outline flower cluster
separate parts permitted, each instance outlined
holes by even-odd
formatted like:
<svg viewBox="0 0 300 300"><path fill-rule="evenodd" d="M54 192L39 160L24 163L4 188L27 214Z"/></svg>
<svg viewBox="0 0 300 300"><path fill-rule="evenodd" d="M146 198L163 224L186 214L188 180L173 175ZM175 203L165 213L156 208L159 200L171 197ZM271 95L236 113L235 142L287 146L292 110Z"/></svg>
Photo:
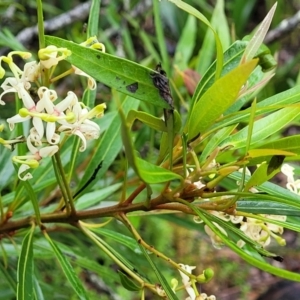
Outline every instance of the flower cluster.
<svg viewBox="0 0 300 300"><path fill-rule="evenodd" d="M221 211L210 211L211 214L220 219L227 222L230 222L236 226L249 238L264 247L268 246L271 241L271 237L275 239L279 245L284 246L286 241L278 235L282 235L283 231L283 227L273 224L271 220L285 222L287 217L283 215L274 215L260 214L257 218L249 216L237 215L232 215L225 213ZM300 186L300 182L294 180L293 173L293 168L285 164L282 171L287 175L287 188L295 193ZM223 245L222 239L209 227L206 224L204 228L206 233L211 237L212 244L216 249L220 249ZM217 229L224 235L227 236L227 231L216 222L212 222ZM238 246L242 248L245 244L244 240L239 240L237 243ZM252 187L249 191L255 193L258 191ZM247 175L251 176L250 171L246 168L245 170ZM195 218L195 222L202 222L199 218ZM229 196L224 196L221 198L226 198ZM240 182L237 182L237 185L240 185Z"/></svg>
<svg viewBox="0 0 300 300"><path fill-rule="evenodd" d="M262 246L265 247L269 245L271 241L271 238L274 238L279 245L284 246L286 241L280 236L283 232L283 227L271 223L267 220L274 220L283 222L286 221L286 216L282 215L270 215L262 214L258 216L265 219L263 220L257 219L249 217L239 216L235 216L227 214L223 212L211 211L212 214L224 221L233 223L248 237ZM213 245L216 249L220 249L223 245L222 241L219 236L212 231L206 224L205 227L205 231L210 237ZM227 236L227 232L220 225L215 222L213 223L223 234ZM239 240L237 243L238 246L242 248L245 244L244 240ZM200 220L194 220L198 222Z"/></svg>
<svg viewBox="0 0 300 300"><path fill-rule="evenodd" d="M29 130L25 137L20 137L13 140L9 140L0 139L0 143L12 150L14 144L22 141L26 143L30 154L22 156L13 156L13 162L21 164L18 174L21 180L27 180L33 177L27 169L38 167L40 160L53 155L59 150L59 145L62 134L67 135L75 135L79 137L81 141L80 152L86 149L87 140L99 138L100 133L100 129L97 123L91 121L92 118L102 116L105 108L105 104L100 104L90 110L79 100L74 92L69 91L64 99L60 99L55 90L48 88L45 82L45 75L50 76L58 63L68 57L71 53L67 48L58 48L54 46L48 46L47 48L39 50L39 54L40 62L34 61L26 63L22 71L13 61L13 56L17 55L24 59L30 58L31 54L27 52L14 51L5 56L0 57L0 78L4 77L5 71L1 64L5 62L14 76L5 79L1 86L3 91L0 95L0 104L5 105L3 98L6 93L16 93L20 100L21 106L17 114L7 119L10 129L13 130L16 123L21 123L30 122ZM96 84L95 80L80 70L73 66L71 70L76 74L88 77L88 86L91 90L96 88ZM37 94L34 98L31 93L32 88L37 90ZM97 43L93 43L94 47L103 44Z"/></svg>

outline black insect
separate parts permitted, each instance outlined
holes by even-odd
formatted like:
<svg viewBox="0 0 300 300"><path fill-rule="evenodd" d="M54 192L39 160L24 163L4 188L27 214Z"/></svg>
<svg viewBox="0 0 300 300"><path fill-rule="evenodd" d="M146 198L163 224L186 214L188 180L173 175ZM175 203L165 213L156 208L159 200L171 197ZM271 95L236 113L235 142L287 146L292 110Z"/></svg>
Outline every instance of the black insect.
<svg viewBox="0 0 300 300"><path fill-rule="evenodd" d="M172 109L174 109L174 105L173 100L171 93L169 84L169 80L165 71L162 69L161 64L160 62L156 67L156 71L152 73L151 74L151 75L153 82L154 85L159 91L160 96L169 104Z"/></svg>

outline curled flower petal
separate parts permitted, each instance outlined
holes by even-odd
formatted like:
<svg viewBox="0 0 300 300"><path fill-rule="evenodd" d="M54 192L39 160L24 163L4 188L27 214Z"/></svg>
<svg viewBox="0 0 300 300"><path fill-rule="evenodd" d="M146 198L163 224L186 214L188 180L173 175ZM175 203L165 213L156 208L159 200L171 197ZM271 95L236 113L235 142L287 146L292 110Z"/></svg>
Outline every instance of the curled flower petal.
<svg viewBox="0 0 300 300"><path fill-rule="evenodd" d="M86 140L84 136L81 131L77 130L73 133L76 135L80 138L82 142L80 147L79 150L81 152L85 151L86 147Z"/></svg>
<svg viewBox="0 0 300 300"><path fill-rule="evenodd" d="M44 127L43 123L41 119L37 117L33 117L33 124L34 128L35 128L40 140L41 140L44 135Z"/></svg>
<svg viewBox="0 0 300 300"><path fill-rule="evenodd" d="M46 138L49 144L55 144L59 143L60 139L60 137L59 135L55 133L56 127L55 123L53 122L47 122L46 133Z"/></svg>
<svg viewBox="0 0 300 300"><path fill-rule="evenodd" d="M60 148L56 145L52 145L54 146L50 146L42 148L39 151L39 153L42 158L46 157L50 157L54 155L59 149Z"/></svg>
<svg viewBox="0 0 300 300"><path fill-rule="evenodd" d="M180 276L181 274L182 281L188 294L191 299L195 299L196 298L196 294L193 288L192 288L189 276L184 273L180 270L179 269ZM192 266L181 264L179 264L180 267L186 271L191 274L192 272L196 267L197 266Z"/></svg>
<svg viewBox="0 0 300 300"><path fill-rule="evenodd" d="M26 172L26 171L31 168L28 165L24 164L22 164L19 169L18 172L18 176L20 180L25 181L30 179L33 178L32 174L30 172Z"/></svg>
<svg viewBox="0 0 300 300"><path fill-rule="evenodd" d="M71 51L66 48L57 48L57 47L53 45L50 45L43 49L41 49L39 50L38 55L40 59L41 64L46 68L49 69L54 66L58 64L58 62L65 59L66 57L71 55Z"/></svg>
<svg viewBox="0 0 300 300"><path fill-rule="evenodd" d="M88 87L91 91L92 90L96 89L96 83L95 79L90 76L78 68L74 66L72 66L73 69L75 74L89 78L88 79Z"/></svg>
<svg viewBox="0 0 300 300"><path fill-rule="evenodd" d="M24 118L22 117L18 114L12 117L7 119L7 121L9 125L10 130L13 130L14 128L14 124L17 123L23 122L30 119L30 116Z"/></svg>
<svg viewBox="0 0 300 300"><path fill-rule="evenodd" d="M206 225L204 227L206 233L210 236L213 247L217 249L221 249L223 245L223 243L220 237L216 234ZM218 224L214 222L213 223L223 234L227 236L227 233L224 228L223 228Z"/></svg>

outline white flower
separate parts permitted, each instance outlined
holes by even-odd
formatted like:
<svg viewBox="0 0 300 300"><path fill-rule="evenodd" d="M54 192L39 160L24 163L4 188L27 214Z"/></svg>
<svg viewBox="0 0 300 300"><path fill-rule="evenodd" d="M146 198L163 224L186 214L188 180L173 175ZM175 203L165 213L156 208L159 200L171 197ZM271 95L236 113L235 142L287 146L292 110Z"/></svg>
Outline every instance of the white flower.
<svg viewBox="0 0 300 300"><path fill-rule="evenodd" d="M32 143L29 136L27 139L27 146L31 154L24 156L15 156L13 157L13 161L17 163L21 163L21 165L18 171L18 175L21 180L24 181L32 178L32 176L29 172L25 172L29 169L32 168L37 168L39 165L39 161L43 159L42 158L46 157L50 157L56 153L59 149L58 145L44 147L39 149L40 148L35 147Z"/></svg>
<svg viewBox="0 0 300 300"><path fill-rule="evenodd" d="M255 241L262 245L262 246L266 246L270 243L271 239L270 240L270 235L267 231L263 229L263 222L257 220L252 218L247 218L247 221L243 223L240 229L242 231L249 237L254 241Z"/></svg>
<svg viewBox="0 0 300 300"><path fill-rule="evenodd" d="M43 117L44 120L47 120L46 125L46 138L49 144L56 144L60 141L60 136L55 133L56 127L55 120L59 123L67 118L64 112L68 109L69 111L78 101L76 94L70 91L65 99L64 99L54 106L54 102L57 98L56 92L45 87L42 87L38 89L38 94L40 98L39 102L42 108L46 111L48 116Z"/></svg>
<svg viewBox="0 0 300 300"><path fill-rule="evenodd" d="M66 48L57 48L56 46L50 45L45 48L39 50L38 55L40 59L40 63L47 69L49 69L54 66L55 66L62 60L71 55L71 51Z"/></svg>
<svg viewBox="0 0 300 300"><path fill-rule="evenodd" d="M264 247L270 244L271 238L272 237L281 245L285 245L285 240L276 234L283 234L283 227L277 225L252 218L246 217L246 221L242 221L240 229L249 237L260 244ZM280 215L261 215L267 218L280 221L286 221L286 216ZM238 242L239 247L243 247L244 243L241 241Z"/></svg>
<svg viewBox="0 0 300 300"><path fill-rule="evenodd" d="M99 138L100 132L100 126L95 122L88 120L96 115L101 115L106 107L105 103L97 106L90 111L86 110L88 109L80 107L84 104L77 102L73 107L72 111L75 115L75 119L73 123L69 123L64 120L60 122L62 125L59 129L60 132L64 132L69 135L73 134L78 136L82 140L82 144L79 150L82 152L86 149L86 140L95 139Z"/></svg>
<svg viewBox="0 0 300 300"><path fill-rule="evenodd" d="M21 165L18 173L20 180L28 180L33 176L29 173L29 169L38 167L39 163L44 157L51 156L59 150L60 133L73 134L77 135L82 141L80 151L86 150L86 141L92 139L97 139L100 134L100 129L96 122L91 121L92 118L102 116L105 108L105 104L100 104L89 111L82 103L78 101L76 94L70 91L63 100L59 100L55 91L44 86L39 81L42 76L42 72L48 75L44 79L48 80L51 75L53 70L49 71L45 70L56 66L62 60L71 55L71 51L65 48L58 48L55 46L50 46L40 50L39 53L40 62L33 61L25 64L22 71L13 61L13 55L18 55L25 59L30 57L31 53L14 51L5 56L0 56L0 79L5 75L5 70L2 66L2 63L6 63L14 76L5 79L1 86L3 91L0 95L0 105L4 105L3 96L8 93L16 93L22 102L23 106L19 110L18 114L7 119L10 129L13 130L15 124L27 121L32 121L32 125L29 129L29 133L26 137L22 137L12 140L5 140L0 138L0 144L13 150L14 144L26 141L30 154L23 156L14 156L13 161ZM34 101L29 93L32 83L34 83L34 87L41 86L38 90L38 101ZM76 68L75 73L89 77L89 87L93 89L96 87L96 81ZM91 39L91 43L87 46L105 51L105 47ZM64 76L73 72L75 70L70 70L51 79L52 82Z"/></svg>
<svg viewBox="0 0 300 300"><path fill-rule="evenodd" d="M292 191L294 193L299 194L300 186L300 181L299 179L295 180L294 177L294 167L291 166L287 164L283 164L281 169L282 173L286 175L287 177L287 182L286 186L288 190Z"/></svg>
<svg viewBox="0 0 300 300"><path fill-rule="evenodd" d="M196 299L196 294L194 290L191 285L191 282L189 276L184 273L183 272L179 270L180 276L181 274L182 281L188 294L189 294L189 298L193 300ZM196 267L197 266L192 266L181 264L179 264L180 267L186 271L191 274L192 272Z"/></svg>
<svg viewBox="0 0 300 300"><path fill-rule="evenodd" d="M24 86L20 86L19 92L19 96L23 102L24 106L26 110L22 109L18 112L20 113L6 120L9 124L10 129L13 130L15 122L16 123L18 123L26 121L32 118L33 125L36 130L41 140L44 134L44 128L43 123L41 119L38 115L33 114L42 112L43 108L41 107L40 107L39 103L35 104L29 93L25 90ZM26 112L28 111L29 113Z"/></svg>
<svg viewBox="0 0 300 300"><path fill-rule="evenodd" d="M223 243L220 237L215 233L206 225L204 227L205 231L210 237L213 247L217 249L221 249L223 245ZM218 224L214 222L212 222L223 234L227 236L227 233L224 228L223 228Z"/></svg>
<svg viewBox="0 0 300 300"><path fill-rule="evenodd" d="M15 77L9 77L5 79L1 86L4 92L2 92L0 96L0 101L4 95L11 92L18 93L18 97L22 99L23 93L24 90L28 90L31 86L30 82L38 77L38 69L39 69L36 61L26 63L24 67L24 71L19 70L18 72L14 72Z"/></svg>
<svg viewBox="0 0 300 300"><path fill-rule="evenodd" d="M84 76L88 78L88 87L91 91L92 90L96 89L96 83L95 79L90 76L78 68L72 65L73 71L74 69L75 74L82 76Z"/></svg>

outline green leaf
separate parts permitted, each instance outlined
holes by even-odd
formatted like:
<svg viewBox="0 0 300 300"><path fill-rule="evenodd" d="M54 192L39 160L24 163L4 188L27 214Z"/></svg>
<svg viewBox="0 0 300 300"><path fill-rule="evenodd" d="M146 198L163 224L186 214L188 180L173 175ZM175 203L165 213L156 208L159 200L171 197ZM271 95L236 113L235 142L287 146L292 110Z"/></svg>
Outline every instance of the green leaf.
<svg viewBox="0 0 300 300"><path fill-rule="evenodd" d="M247 155L247 157L252 158L270 156L294 156L295 154L295 153L279 149L275 148L273 148L268 145L268 148L261 148L248 150Z"/></svg>
<svg viewBox="0 0 300 300"><path fill-rule="evenodd" d="M221 129L215 134L211 136L208 143L207 143L200 156L200 163L204 163L206 159L221 142L230 135L231 132L235 129L236 125L231 126L227 127Z"/></svg>
<svg viewBox="0 0 300 300"><path fill-rule="evenodd" d="M161 118L153 116L152 115L145 112L144 111L130 110L126 119L127 123L128 123L129 127L131 127L136 119L140 121L145 124L151 128L156 129L154 130L160 131L167 132L167 128L164 121Z"/></svg>
<svg viewBox="0 0 300 300"><path fill-rule="evenodd" d="M232 19L233 24L238 24L238 26L235 26L237 35L241 35L244 31L247 24L249 24L249 18L252 16L251 13L252 12L257 0L247 0L247 2L242 1L238 0L234 0L232 3L232 7L233 21Z"/></svg>
<svg viewBox="0 0 300 300"><path fill-rule="evenodd" d="M126 156L130 165L134 170L137 175L143 181L148 184L160 183L176 179L182 180L181 176L173 172L159 166L154 165L138 157L137 156L134 149L131 135L129 131L129 124L127 124L124 114L120 109L120 114L123 122L122 127L122 135L123 143L125 148Z"/></svg>
<svg viewBox="0 0 300 300"><path fill-rule="evenodd" d="M139 252L138 244L137 244L136 240L131 237L128 236L117 232L112 230L110 230L103 228L91 228L92 231L111 239L127 247L136 253Z"/></svg>
<svg viewBox="0 0 300 300"><path fill-rule="evenodd" d="M122 286L126 289L130 291L138 291L142 289L142 288L143 287L139 286L129 278L122 272L119 269L118 272Z"/></svg>
<svg viewBox="0 0 300 300"><path fill-rule="evenodd" d="M258 116L270 112L277 110L282 107L299 102L300 92L300 84L288 90L270 97L256 104L257 109L256 116ZM237 114L233 114L232 116L226 116L226 118L221 118L220 121L213 125L213 128L218 127L222 128L233 124L237 124L240 122L244 122L248 121L250 113L250 108L242 112Z"/></svg>
<svg viewBox="0 0 300 300"><path fill-rule="evenodd" d="M253 194L253 197L262 199L266 199L268 201L272 201L276 200L279 203L289 205L299 210L300 208L300 195L297 194L290 191L285 188L279 186L270 182L265 182L256 188L258 189L258 190L267 194L268 195L260 194L259 195ZM240 182L242 176L243 175L239 172L234 172L228 175L228 177ZM250 179L250 175L245 175L246 181Z"/></svg>
<svg viewBox="0 0 300 300"><path fill-rule="evenodd" d="M170 71L170 61L165 40L165 38L163 28L163 24L161 16L161 3L158 2L160 1L155 1L154 0L153 5L154 23L156 38L158 45L159 51L162 58L162 62L164 66L164 68L167 72L168 74Z"/></svg>
<svg viewBox="0 0 300 300"><path fill-rule="evenodd" d="M275 169L269 173L269 165L266 163L262 163L255 171L247 182L244 188L245 191L247 191L251 188L255 186L258 186L265 182L271 178L277 173L280 171L278 168Z"/></svg>
<svg viewBox="0 0 300 300"><path fill-rule="evenodd" d="M243 41L235 41L224 53L224 63L221 75L222 77L234 69L238 66L243 53L245 48L246 48L247 42ZM214 61L206 72L201 79L197 86L192 99L192 104L195 104L200 98L212 85L215 81L216 60Z"/></svg>
<svg viewBox="0 0 300 300"><path fill-rule="evenodd" d="M122 147L122 139L120 133L121 124L121 120L120 115L117 113L113 115L111 123L107 130L101 138L98 143L94 148L94 153L85 171L84 175L78 188L78 191L84 184L92 175L96 166L103 160L102 166L97 175L97 178L100 178L105 175L110 165L114 162L116 157L120 151ZM121 104L125 114L126 114L132 109L137 109L139 103L134 99L130 97L126 97L125 101ZM91 188L90 185L87 189Z"/></svg>
<svg viewBox="0 0 300 300"><path fill-rule="evenodd" d="M289 216L300 216L300 211L289 205L284 204L273 201L260 200L258 194L257 196L258 198L254 200L241 200L237 201L237 210L249 213L258 214L284 215Z"/></svg>
<svg viewBox="0 0 300 300"><path fill-rule="evenodd" d="M286 137L273 141L267 142L259 146L259 148L279 150L289 151L290 152L299 154L300 152L300 146L299 148L300 142L300 135L295 135ZM287 154L283 154L281 155L285 155Z"/></svg>
<svg viewBox="0 0 300 300"><path fill-rule="evenodd" d="M8 149L3 147L3 148L0 152L0 159L1 163L0 174L0 190L3 190L3 188L10 184L13 181L14 175L15 170L12 163L12 158L14 154L14 152L13 152Z"/></svg>
<svg viewBox="0 0 300 300"><path fill-rule="evenodd" d="M49 235L45 232L44 233L44 234L52 249L64 273L72 287L75 292L76 292L80 299L88 299L86 292L78 276L75 272L72 266L68 260L65 257L61 251L57 246L51 239Z"/></svg>
<svg viewBox="0 0 300 300"><path fill-rule="evenodd" d="M300 114L300 106L290 106L279 110L265 117L254 122L253 130L253 134L251 137L251 145L265 139L272 134L278 131L288 124ZM248 131L248 125L242 129L237 133L229 137L222 142L221 146L226 147L230 145L236 148L240 148L245 146L245 143L247 139Z"/></svg>
<svg viewBox="0 0 300 300"><path fill-rule="evenodd" d="M81 210L85 209L90 208L95 205L106 199L115 192L121 188L122 184L123 183L117 183L95 191L87 193L85 193L76 201L75 205L77 210Z"/></svg>
<svg viewBox="0 0 300 300"><path fill-rule="evenodd" d="M219 37L222 42L223 49L227 49L229 45L230 41L230 34L228 24L226 18L224 14L224 0L218 0L215 6L211 20L211 25L215 30L217 32ZM197 57L197 64L196 69L200 74L204 74L210 65L215 55L215 43L214 36L212 31L208 29L206 32L199 54Z"/></svg>
<svg viewBox="0 0 300 300"><path fill-rule="evenodd" d="M93 0L91 4L88 21L88 37L90 37L94 36L98 34L99 22L100 8L101 4L101 0Z"/></svg>
<svg viewBox="0 0 300 300"><path fill-rule="evenodd" d="M1 271L3 276L0 278L5 278L9 285L11 289L14 293L15 296L17 289L16 277L13 275L16 275L11 273L13 273L12 270L8 269L1 263L0 264L0 271Z"/></svg>
<svg viewBox="0 0 300 300"><path fill-rule="evenodd" d="M179 66L177 67L181 70L188 68L188 63L190 58L193 53L194 46L195 46L196 31L197 26L196 19L193 15L189 15L187 19L186 23L180 35L180 38L178 42L176 47L176 51L174 57L174 65Z"/></svg>
<svg viewBox="0 0 300 300"><path fill-rule="evenodd" d="M43 292L39 283L35 275L34 278L34 291L35 299L38 300L43 300L45 299L43 293Z"/></svg>
<svg viewBox="0 0 300 300"><path fill-rule="evenodd" d="M216 80L220 77L223 65L223 51L219 36L205 16L192 6L180 0L168 0L173 3L181 9L194 16L197 18L211 29L214 35L216 44L216 51L217 53L215 78Z"/></svg>
<svg viewBox="0 0 300 300"><path fill-rule="evenodd" d="M106 266L103 266L99 264L95 264L95 261L93 260L93 256L86 256L85 249L79 248L79 251L73 244L69 246L58 242L56 244L63 253L65 255L72 258L72 262L78 266L96 273L103 278L108 277L112 280L118 280L118 276L114 273L112 273L110 268ZM55 257L55 253L53 252L52 248L46 240L42 240L40 239L34 243L35 249L35 256L42 259Z"/></svg>
<svg viewBox="0 0 300 300"><path fill-rule="evenodd" d="M17 282L17 300L24 300L33 299L33 280L34 276L33 253L33 242L32 244L34 229L34 225L25 236L23 240L22 245L20 256L18 261Z"/></svg>
<svg viewBox="0 0 300 300"><path fill-rule="evenodd" d="M225 221L211 214L206 213L213 225L216 225L213 223L217 223L221 228L225 229L225 230L228 235L229 239L235 243L236 243L241 239L247 244L243 246L243 251L244 251L259 260L263 262L264 262L264 260L262 256L265 256L274 258L278 257L277 255L270 252L265 249L260 245L245 234L245 233L235 226L230 222ZM279 226L282 226L281 223L285 223L276 221L273 219L268 218L267 220L270 222ZM258 216L256 217L265 222L266 222L266 218L262 216ZM220 228L214 227L218 230Z"/></svg>
<svg viewBox="0 0 300 300"><path fill-rule="evenodd" d="M38 200L37 196L32 187L31 183L28 181L21 181L21 184L23 184L32 203L32 204L35 214L36 221L39 226L41 225L41 221L40 210L38 202Z"/></svg>
<svg viewBox="0 0 300 300"><path fill-rule="evenodd" d="M58 47L65 47L72 51L72 55L67 58L66 60L97 80L127 95L159 107L166 108L171 108L161 97L157 88L153 84L151 74L154 71L134 62L92 49L84 47L74 43L56 37L46 36L46 41L47 45L54 45Z"/></svg>
<svg viewBox="0 0 300 300"><path fill-rule="evenodd" d="M165 278L148 254L146 249L144 247L140 246L142 252L147 260L154 271L167 296L169 300L178 300L178 299Z"/></svg>
<svg viewBox="0 0 300 300"><path fill-rule="evenodd" d="M257 60L253 60L243 65L241 65L226 75L222 77L211 86L194 106L188 124L188 136L189 140L202 133L212 125L231 104L235 101L242 86L246 81L251 73L254 69L257 63Z"/></svg>
<svg viewBox="0 0 300 300"><path fill-rule="evenodd" d="M81 227L81 228L86 235L91 238L92 241L103 251L116 263L123 269L126 270L126 268L131 271L138 277L144 281L147 282L148 280L136 270L137 267L133 265L123 256L117 251L98 236L96 235L92 232L83 227Z"/></svg>
<svg viewBox="0 0 300 300"><path fill-rule="evenodd" d="M245 50L245 51L241 60L242 63L246 62L252 59L261 45L266 35L271 23L274 14L276 9L277 3L275 3L264 19L251 39Z"/></svg>
<svg viewBox="0 0 300 300"><path fill-rule="evenodd" d="M150 184L165 182L177 179L182 180L182 177L178 174L177 174L159 166L154 165L144 160L137 157L136 158L136 165L139 170L140 175L142 179L146 182Z"/></svg>

